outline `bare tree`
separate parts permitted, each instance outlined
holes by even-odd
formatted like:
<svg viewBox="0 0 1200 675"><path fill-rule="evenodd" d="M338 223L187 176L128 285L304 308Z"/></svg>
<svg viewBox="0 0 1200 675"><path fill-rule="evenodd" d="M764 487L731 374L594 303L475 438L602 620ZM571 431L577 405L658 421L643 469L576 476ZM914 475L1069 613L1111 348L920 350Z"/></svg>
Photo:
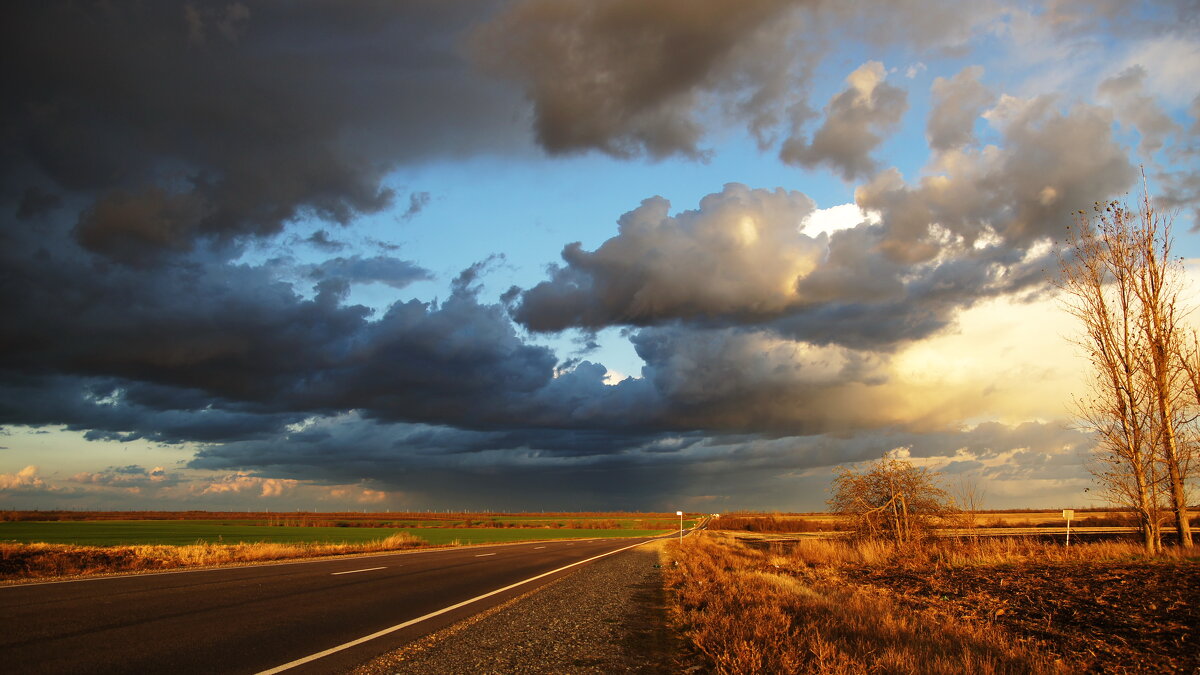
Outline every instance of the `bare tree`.
<svg viewBox="0 0 1200 675"><path fill-rule="evenodd" d="M1139 354L1143 348L1134 318L1136 296L1128 270L1131 266L1132 246L1127 232L1102 217L1096 225L1080 212L1076 227L1068 230L1067 250L1060 253L1059 289L1065 291L1065 308L1083 325L1083 336L1075 341L1092 365L1091 396L1076 402L1082 426L1094 432L1099 440L1092 469L1111 501L1132 508L1136 513L1147 552L1155 552L1158 546L1152 509L1150 466L1152 460L1146 411L1146 393L1139 372Z"/></svg>
<svg viewBox="0 0 1200 675"><path fill-rule="evenodd" d="M978 514L983 508L986 492L980 485L978 479L962 475L952 485L950 489L950 496L952 504L957 512L959 526L967 530L969 535L976 536L975 530L978 525L977 518Z"/></svg>
<svg viewBox="0 0 1200 675"><path fill-rule="evenodd" d="M948 495L937 483L939 474L897 458L886 456L866 466L861 472L844 466L838 467L833 486L833 496L827 501L832 511L850 517L856 534L861 536L890 538L901 543L913 541L928 535L937 519L946 516L951 510Z"/></svg>
<svg viewBox="0 0 1200 675"><path fill-rule="evenodd" d="M1091 395L1077 402L1083 426L1095 432L1099 438L1093 470L1111 500L1135 510L1148 552L1158 550L1160 494L1166 493L1182 545L1192 544L1185 503L1189 449L1181 441L1191 403L1185 398L1189 381L1183 353L1182 313L1179 307L1180 261L1171 257L1170 225L1159 218L1146 195L1135 212L1116 202L1096 207L1096 217L1088 218L1081 211L1075 228L1069 230L1066 250L1060 252L1059 288L1065 292L1067 310L1081 322L1084 335L1076 341L1091 362L1093 378Z"/></svg>

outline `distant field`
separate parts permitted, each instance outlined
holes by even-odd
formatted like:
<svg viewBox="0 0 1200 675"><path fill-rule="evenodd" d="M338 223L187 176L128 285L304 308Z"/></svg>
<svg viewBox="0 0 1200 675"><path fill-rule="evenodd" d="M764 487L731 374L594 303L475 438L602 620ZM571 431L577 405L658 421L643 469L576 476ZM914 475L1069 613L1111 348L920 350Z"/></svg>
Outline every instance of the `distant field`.
<svg viewBox="0 0 1200 675"><path fill-rule="evenodd" d="M70 521L46 521L0 522L0 541L27 543L49 543L103 546L158 544L177 545L208 543L270 542L275 543L358 543L383 539L397 532L407 532L434 545L455 543L468 544L554 539L650 536L668 531L659 529L515 528L416 527L406 528L378 527L353 527L271 526L251 525L242 520L110 520Z"/></svg>

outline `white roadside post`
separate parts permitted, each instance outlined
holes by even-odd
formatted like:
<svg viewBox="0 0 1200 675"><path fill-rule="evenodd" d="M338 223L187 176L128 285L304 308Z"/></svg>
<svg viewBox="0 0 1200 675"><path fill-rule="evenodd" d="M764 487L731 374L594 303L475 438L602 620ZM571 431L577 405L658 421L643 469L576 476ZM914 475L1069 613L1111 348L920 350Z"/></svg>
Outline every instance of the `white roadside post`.
<svg viewBox="0 0 1200 675"><path fill-rule="evenodd" d="M679 533L680 542L682 542L683 534L683 511L677 511L677 516L679 516L680 522Z"/></svg>
<svg viewBox="0 0 1200 675"><path fill-rule="evenodd" d="M1067 520L1066 537L1066 546L1069 547L1070 541L1070 522L1073 517L1074 511L1070 509L1064 509L1062 512L1063 517Z"/></svg>

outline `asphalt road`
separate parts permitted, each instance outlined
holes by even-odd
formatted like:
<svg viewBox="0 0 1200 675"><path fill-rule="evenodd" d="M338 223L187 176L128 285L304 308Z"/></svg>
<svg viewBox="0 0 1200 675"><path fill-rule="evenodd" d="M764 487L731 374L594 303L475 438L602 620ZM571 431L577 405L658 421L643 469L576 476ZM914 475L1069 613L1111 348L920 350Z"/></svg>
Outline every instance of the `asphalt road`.
<svg viewBox="0 0 1200 675"><path fill-rule="evenodd" d="M268 671L389 629L401 627L358 644L286 669L288 673L326 673L344 670L545 583L570 570L553 574L428 618L421 618L542 574L651 539L625 538L527 543L360 556L328 560L97 578L74 581L0 587L0 673L256 673Z"/></svg>

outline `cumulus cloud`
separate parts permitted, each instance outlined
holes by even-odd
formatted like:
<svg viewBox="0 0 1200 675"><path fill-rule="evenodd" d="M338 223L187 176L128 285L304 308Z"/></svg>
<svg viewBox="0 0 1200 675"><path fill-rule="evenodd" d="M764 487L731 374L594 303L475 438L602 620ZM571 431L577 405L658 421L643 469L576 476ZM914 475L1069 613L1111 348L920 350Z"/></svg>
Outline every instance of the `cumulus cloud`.
<svg viewBox="0 0 1200 675"><path fill-rule="evenodd" d="M47 484L39 474L39 468L34 465L30 465L13 474L0 474L0 490L8 492L29 491L39 491L48 488Z"/></svg>
<svg viewBox="0 0 1200 675"><path fill-rule="evenodd" d="M1150 160L1164 145L1167 136L1181 130L1180 126L1165 113L1154 98L1147 93L1145 87L1147 72L1141 65L1130 67L1118 74L1101 82L1098 88L1098 96L1113 106L1119 119L1122 123L1137 129L1140 136L1139 151L1144 160Z"/></svg>
<svg viewBox="0 0 1200 675"><path fill-rule="evenodd" d="M983 299L1041 284L1049 250L1033 245L1056 233L1053 226L1071 218L1062 204L1098 194L1110 194L1129 183L1133 170L1092 111L1076 112L1085 129L1053 112L1047 121L1017 123L1009 131L1023 151L1037 151L1042 162L993 149L946 153L944 167L950 175L925 178L917 188L909 187L895 171L884 172L856 192L863 221L831 231L817 224L811 237L806 222L813 214L811 201L797 192L754 190L734 183L702 200L699 209L671 215L667 201L655 197L619 219L618 234L591 252L574 243L563 250L564 265L552 269L549 279L527 290L514 292L513 318L535 332L612 326L659 326L680 320L701 327L754 326L807 342L885 349L926 337L951 325L957 312ZM1068 137L1059 142L1088 141L1102 161L1093 164L1080 157L1051 156L1037 148L1054 132ZM1024 201L1010 201L1024 190Z"/></svg>
<svg viewBox="0 0 1200 675"><path fill-rule="evenodd" d="M940 77L936 78L931 88L934 100L934 106L929 115L926 133L931 149L939 152L959 148L968 144L974 139L973 128L983 110L995 102L996 96L979 81L984 72L981 66L969 66L950 79Z"/></svg>
<svg viewBox="0 0 1200 675"><path fill-rule="evenodd" d="M944 250L947 236L952 244L973 247L994 237L1007 247L1025 249L1039 239L1059 237L1077 209L1120 192L1130 186L1136 173L1125 152L1113 136L1111 114L1105 109L1078 103L1061 112L1050 96L1025 99L1003 95L997 105L983 114L1003 136L1003 145L946 152L914 186L905 182L897 170L886 170L855 190L856 203L865 210L879 212L886 232L883 247L893 258L909 263L931 260Z"/></svg>
<svg viewBox="0 0 1200 675"><path fill-rule="evenodd" d="M620 217L618 234L590 253L576 243L567 246L562 253L565 265L554 270L550 279L522 293L514 317L533 330L561 330L570 326L597 327L617 323L644 325L670 318L708 318L777 313L795 301L795 280L813 270L823 254L823 244L800 233L801 224L813 211L813 201L799 192L756 190L737 184L728 184L722 192L704 197L699 209L670 216L668 202L661 198L646 199L640 207Z"/></svg>
<svg viewBox="0 0 1200 675"><path fill-rule="evenodd" d="M597 149L620 157L645 152L658 157L674 154L698 156L704 129L697 115L701 94L734 89L745 79L750 92L744 106L755 109L774 103L777 93L771 86L786 75L791 59L777 57L789 51L785 35L771 28L796 4L790 0L756 0L697 4L680 0L641 1L637 0L522 0L511 3L471 36L476 60L485 67L520 84L534 107L536 138L550 153Z"/></svg>
<svg viewBox="0 0 1200 675"><path fill-rule="evenodd" d="M246 472L238 472L219 477L210 481L200 489L200 495L218 495L228 493L255 493L262 498L279 497L298 486L298 481L288 479L266 478L252 475Z"/></svg>
<svg viewBox="0 0 1200 675"><path fill-rule="evenodd" d="M808 141L799 136L790 137L782 146L780 157L785 162L811 168L826 164L837 171L848 181L869 175L877 168L871 153L884 139L883 135L895 129L908 106L906 92L885 82L887 72L881 62L871 61L861 66L846 77L847 88L833 97L825 108L825 120Z"/></svg>

